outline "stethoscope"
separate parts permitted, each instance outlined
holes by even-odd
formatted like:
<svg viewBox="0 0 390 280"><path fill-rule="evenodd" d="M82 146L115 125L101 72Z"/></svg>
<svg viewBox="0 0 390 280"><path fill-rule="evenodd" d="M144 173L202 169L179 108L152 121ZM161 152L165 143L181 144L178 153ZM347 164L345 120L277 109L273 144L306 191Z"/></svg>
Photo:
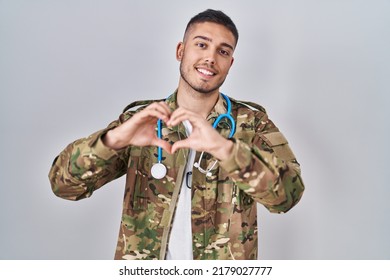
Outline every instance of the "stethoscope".
<svg viewBox="0 0 390 280"><path fill-rule="evenodd" d="M216 128L222 119L226 118L230 123L230 132L228 138L230 138L234 135L235 131L235 127L236 125L234 120L231 114L231 102L228 96L221 93L227 104L227 112L218 116L216 120L214 121L213 126L214 130ZM164 178L167 172L167 168L162 162L162 148L158 146L158 154L157 163L153 164L151 169L151 173L152 177L156 179L160 179ZM198 161L194 163L194 167L198 169L202 173L206 175L207 177L211 177L212 175L211 171L217 163L217 159L210 168L204 169L200 167L200 163L203 157L204 152L202 152ZM160 118L157 122L157 135L159 139L162 139L162 122Z"/></svg>

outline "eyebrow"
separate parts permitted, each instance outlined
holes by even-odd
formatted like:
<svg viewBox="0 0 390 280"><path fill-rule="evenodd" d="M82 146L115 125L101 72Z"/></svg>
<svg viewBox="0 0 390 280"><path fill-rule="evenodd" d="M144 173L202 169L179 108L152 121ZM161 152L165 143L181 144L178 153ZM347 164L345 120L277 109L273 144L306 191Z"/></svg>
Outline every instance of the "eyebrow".
<svg viewBox="0 0 390 280"><path fill-rule="evenodd" d="M195 36L193 39L193 40L196 39L202 39L206 41L212 42L212 39L205 36L197 35L199 36ZM230 45L230 44L223 42L222 41L221 45L231 49L233 52L234 50L233 46Z"/></svg>

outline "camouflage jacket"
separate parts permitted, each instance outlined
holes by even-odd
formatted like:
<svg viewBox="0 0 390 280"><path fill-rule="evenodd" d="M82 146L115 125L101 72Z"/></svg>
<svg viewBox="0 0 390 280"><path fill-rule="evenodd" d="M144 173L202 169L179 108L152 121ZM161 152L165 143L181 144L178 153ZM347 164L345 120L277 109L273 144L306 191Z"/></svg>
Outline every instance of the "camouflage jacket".
<svg viewBox="0 0 390 280"><path fill-rule="evenodd" d="M304 186L300 176L300 168L285 138L271 121L262 107L253 103L237 101L231 98L233 116L236 121L236 131L232 139L234 143L234 150L229 159L219 162L212 172L212 177L207 177L193 167L192 182L192 223L193 259L257 259L257 203L264 205L269 211L279 213L288 211L299 201L304 190ZM130 146L119 151L114 151L103 144L101 137L109 130L121 124L152 101L141 101L130 104L116 121L112 122L108 127L85 138L77 140L66 147L62 153L55 159L49 174L53 192L64 199L77 200L91 196L93 192L105 184L127 173L123 205L123 211L115 257L115 259L165 259L171 228L182 183L188 150L184 149L178 151L173 155L163 152L163 161L168 170L166 176L160 180L153 179L150 172L152 165L157 162L157 147L142 147ZM172 143L186 137L185 129L182 124L172 128L162 127L162 138ZM219 114L226 112L226 104L221 96L207 119L212 124ZM229 123L223 119L216 128L225 138L229 133ZM205 155L201 164L204 169L216 160L210 155ZM165 100L173 111L176 107L176 93ZM136 106L142 106L135 110L130 110ZM198 151L195 161L201 155Z"/></svg>

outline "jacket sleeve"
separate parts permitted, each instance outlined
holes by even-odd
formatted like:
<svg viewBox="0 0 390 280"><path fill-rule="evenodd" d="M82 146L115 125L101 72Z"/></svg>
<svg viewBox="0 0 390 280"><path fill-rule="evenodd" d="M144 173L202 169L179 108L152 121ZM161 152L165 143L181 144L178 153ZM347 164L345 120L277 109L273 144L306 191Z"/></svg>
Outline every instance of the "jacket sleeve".
<svg viewBox="0 0 390 280"><path fill-rule="evenodd" d="M266 113L260 111L256 113L255 122L255 135L249 144L245 138L237 138L231 139L235 142L233 152L227 160L220 162L220 166L228 172L231 179L235 182L237 186L247 194L255 201L262 204L271 212L279 213L286 212L299 202L304 190L304 185L301 178L300 166L290 148L287 141L283 135L268 117Z"/></svg>
<svg viewBox="0 0 390 280"><path fill-rule="evenodd" d="M52 189L55 195L68 200L79 200L91 196L94 191L109 182L125 174L127 169L128 154L126 149L116 151L105 146L100 138L109 130L119 125L122 121L118 120L111 123L107 128L94 133L88 137L77 140L67 146L55 159L49 173L49 177Z"/></svg>

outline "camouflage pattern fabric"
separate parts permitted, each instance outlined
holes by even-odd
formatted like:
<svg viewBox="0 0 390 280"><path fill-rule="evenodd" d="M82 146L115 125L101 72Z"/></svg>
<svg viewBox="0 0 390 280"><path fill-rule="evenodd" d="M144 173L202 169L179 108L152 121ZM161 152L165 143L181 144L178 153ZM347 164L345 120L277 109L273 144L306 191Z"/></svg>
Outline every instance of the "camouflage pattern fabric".
<svg viewBox="0 0 390 280"><path fill-rule="evenodd" d="M212 177L207 177L193 167L192 192L192 218L193 258L197 260L212 259L257 259L258 228L257 223L257 202L263 205L271 212L277 213L288 212L300 199L305 188L300 175L300 167L285 138L271 121L262 107L254 103L242 102L231 99L233 116L236 121L236 132L232 139L234 143L234 150L229 159L219 162L212 172ZM179 194L183 179L188 150L182 149L171 155L163 152L163 161L168 170L166 176L160 180L153 179L150 171L153 164L157 162L157 147L128 147L119 151L114 151L103 144L101 137L109 130L121 124L153 101L133 102L120 117L106 128L86 138L80 139L68 145L55 160L49 174L53 192L63 199L77 200L91 196L93 192L105 184L127 173L121 221L115 259L165 259L171 226L174 218ZM172 143L185 138L185 129L182 124L172 128L162 127L163 139ZM221 94L218 101L207 120L212 124L218 115L226 112L226 104ZM229 123L223 119L216 129L227 138L229 132ZM200 165L205 169L216 160L207 153ZM176 92L165 101L172 110L176 110ZM142 106L135 111L126 111L136 106ZM195 160L199 160L199 151Z"/></svg>

